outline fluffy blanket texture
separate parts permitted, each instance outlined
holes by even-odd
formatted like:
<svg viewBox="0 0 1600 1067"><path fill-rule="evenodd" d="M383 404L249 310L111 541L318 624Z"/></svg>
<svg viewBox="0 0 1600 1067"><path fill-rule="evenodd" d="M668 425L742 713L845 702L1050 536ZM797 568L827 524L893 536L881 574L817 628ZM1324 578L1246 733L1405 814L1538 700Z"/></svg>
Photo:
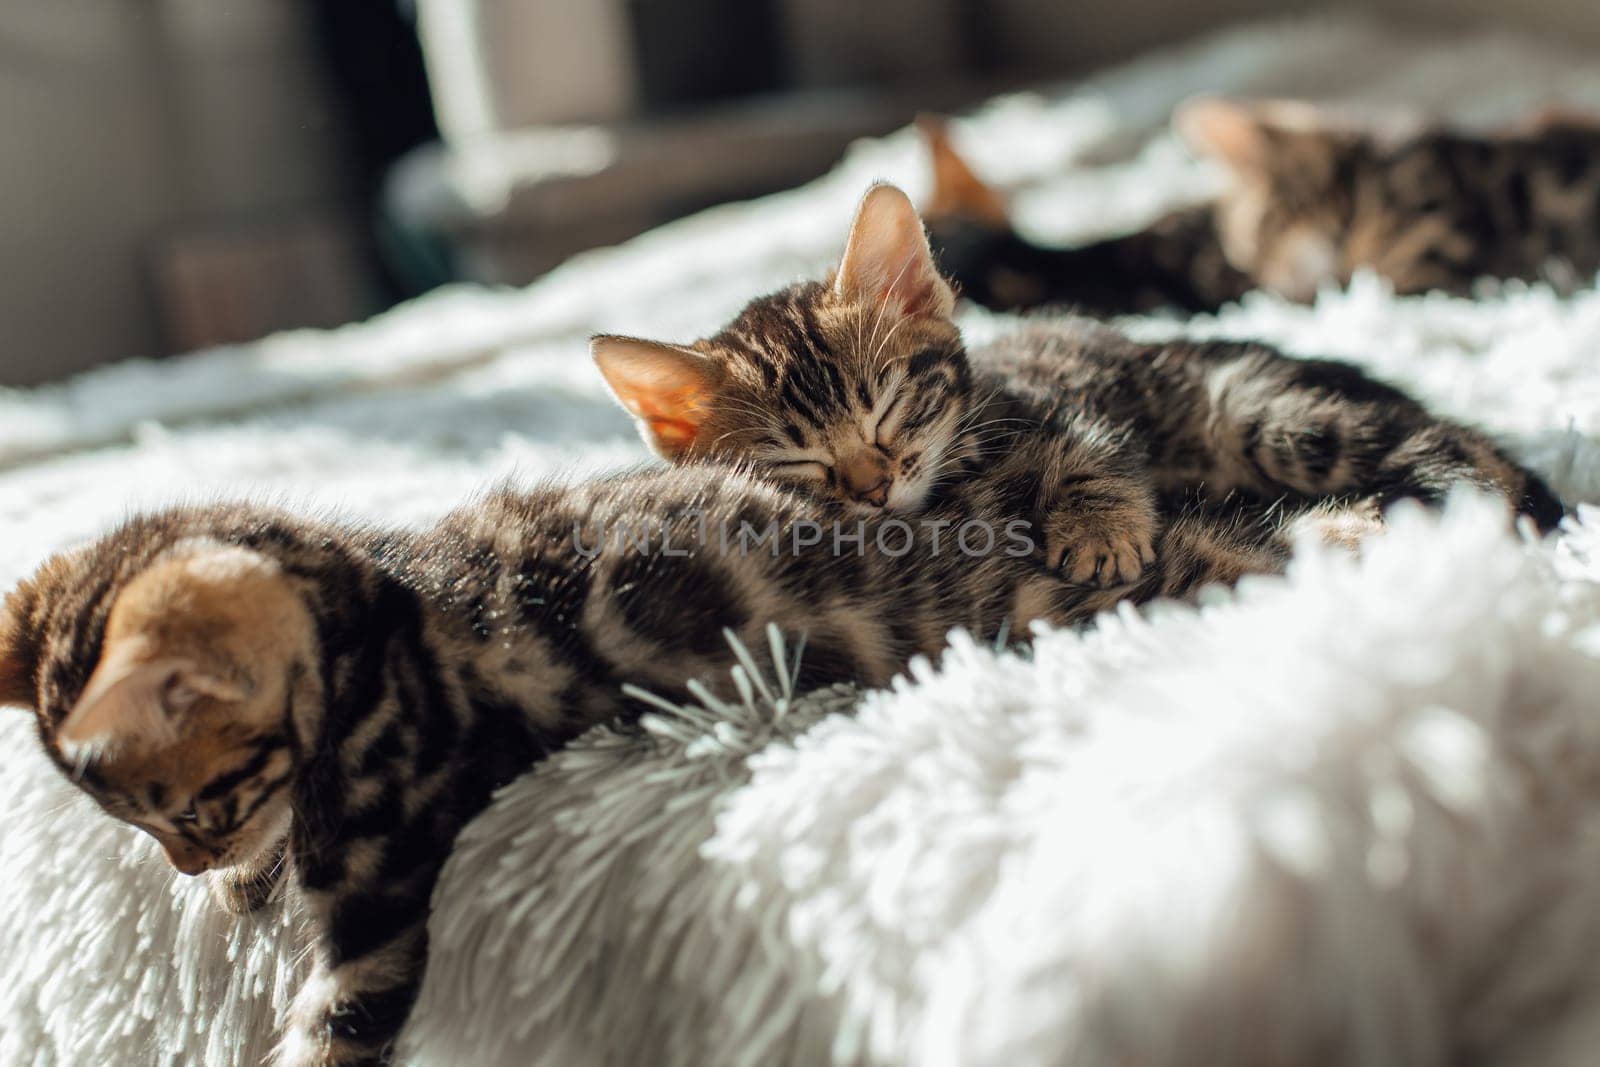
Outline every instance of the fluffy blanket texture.
<svg viewBox="0 0 1600 1067"><path fill-rule="evenodd" d="M1201 607L1122 611L1085 634L1045 633L1026 658L962 641L885 692L792 694L782 680L747 677L738 706L663 708L640 737L597 731L507 789L462 839L435 898L432 965L402 1050L408 1064L1398 1064L1593 1062L1600 1017L1600 510L1584 510L1543 545L1502 534L1491 506L1468 498L1440 518L1405 512L1360 561L1307 549L1287 579L1258 579ZM756 291L820 269L836 254L853 201L875 176L921 191L925 178L913 137L907 132L856 149L832 176L789 194L716 210L576 261L524 292L444 291L364 325L155 364L128 362L59 386L0 397L0 578L9 584L49 553L145 505L241 493L393 522L423 522L495 477L576 476L644 458L584 354L592 329L689 338L719 323ZM258 1064L297 980L293 907L239 920L211 907L200 883L175 876L144 837L104 818L39 756L26 715L0 715L0 1064ZM991 176L1017 189L1023 220L1041 236L1076 236L1135 223L1207 182L1160 130L1175 101L1201 89L1403 101L1487 121L1557 98L1600 104L1594 61L1495 35L1440 48L1367 23L1324 20L1233 31L1060 92L1001 99L957 132ZM1502 434L1572 502L1600 500L1600 295L1518 286L1479 300L1395 300L1369 278L1306 309L1257 296L1211 321L1134 323L1138 330L1262 336L1299 353L1346 357ZM974 338L1007 325L973 313Z"/></svg>

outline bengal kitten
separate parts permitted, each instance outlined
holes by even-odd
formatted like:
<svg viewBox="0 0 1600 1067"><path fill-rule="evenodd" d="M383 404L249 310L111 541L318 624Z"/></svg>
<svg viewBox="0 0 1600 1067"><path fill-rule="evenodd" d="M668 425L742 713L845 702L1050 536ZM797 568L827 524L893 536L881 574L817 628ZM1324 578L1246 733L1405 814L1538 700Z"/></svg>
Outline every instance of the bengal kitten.
<svg viewBox="0 0 1600 1067"><path fill-rule="evenodd" d="M945 265L972 300L1005 310L1065 303L1099 313L1138 312L1168 305L1186 311L1212 311L1257 286L1297 301L1309 301L1321 287L1345 285L1362 268L1387 279L1401 296L1435 290L1466 295L1478 278L1549 280L1565 286L1590 283L1600 266L1600 119L1550 110L1517 125L1482 134L1439 128L1359 129L1310 104L1286 101L1247 103L1203 99L1179 109L1174 127L1196 152L1224 164L1230 179L1216 202L1171 213L1140 233L1074 249L1038 247L1012 231L997 193L987 190L955 152L941 123L923 124L937 182L930 222Z"/></svg>
<svg viewBox="0 0 1600 1067"><path fill-rule="evenodd" d="M1547 488L1480 433L1430 415L1418 402L1343 363L1288 358L1267 346L1243 341L1140 343L1085 319L1038 320L969 357L952 316L953 292L934 265L921 222L903 192L878 184L863 198L833 279L794 285L751 302L726 329L707 339L679 346L612 336L595 337L592 351L605 378L657 453L674 462L729 464L863 508L914 512L945 499L973 501L1030 518L1044 532L1045 563L1073 582L1106 586L1132 581L1150 560L1164 496L1202 494L1215 502L1239 493L1270 501L1345 500L1373 514L1402 496L1436 503L1458 481L1502 493L1546 529L1561 519L1561 504Z"/></svg>
<svg viewBox="0 0 1600 1067"><path fill-rule="evenodd" d="M1068 588L1029 559L1026 530L967 508L930 511L926 522L852 513L725 470L702 468L622 476L576 487L497 492L417 533L332 524L247 505L178 509L135 518L91 545L54 557L9 595L0 614L0 701L33 708L44 752L109 814L151 835L182 874L207 873L219 902L238 912L267 903L282 872L291 871L311 933L312 972L293 1000L278 1053L280 1067L386 1063L419 989L427 956L429 899L457 834L502 785L591 725L632 720L646 707L623 693L627 683L685 701L691 679L733 698L731 635L769 672L768 623L804 640L796 678L801 689L837 682L881 686L915 654L936 654L953 626L990 639L1041 618L1065 626L1085 620L1123 595ZM1282 566L1286 545L1270 526L1179 518L1160 537L1162 564L1148 571L1134 595L1147 599Z"/></svg>

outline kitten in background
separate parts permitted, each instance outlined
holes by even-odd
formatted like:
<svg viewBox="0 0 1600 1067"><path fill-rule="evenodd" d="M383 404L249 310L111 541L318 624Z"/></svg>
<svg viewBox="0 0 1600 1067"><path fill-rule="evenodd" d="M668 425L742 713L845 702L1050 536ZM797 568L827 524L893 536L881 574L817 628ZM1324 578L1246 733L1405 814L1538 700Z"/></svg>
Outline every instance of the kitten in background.
<svg viewBox="0 0 1600 1067"><path fill-rule="evenodd" d="M1224 164L1231 178L1215 206L1216 232L1230 263L1263 286L1292 299L1307 300L1323 285L1345 285L1356 270L1367 269L1388 280L1402 296L1435 290L1467 295L1478 278L1592 282L1600 263L1600 120L1551 109L1517 125L1480 134L1436 126L1379 134L1341 121L1324 109L1293 101L1246 103L1204 99L1185 106L1176 117L1176 129L1195 150Z"/></svg>
<svg viewBox="0 0 1600 1067"><path fill-rule="evenodd" d="M952 146L944 122L929 118L920 123L936 177L929 222L944 266L973 300L1006 311L1060 303L1101 314L1139 312L1168 307L1189 312L1213 311L1257 286L1297 301L1309 301L1321 287L1346 285L1357 270L1369 270L1388 280L1402 296L1434 290L1467 295L1478 278L1549 280L1564 288L1591 283L1600 265L1600 119L1553 108L1518 124L1481 134L1413 123L1382 129L1341 119L1328 109L1293 101L1238 102L1209 99L1188 102L1175 115L1174 128L1194 152L1222 164L1229 180L1216 201L1172 212L1138 233L1071 249L1039 246L1014 233L998 195L984 185Z"/></svg>

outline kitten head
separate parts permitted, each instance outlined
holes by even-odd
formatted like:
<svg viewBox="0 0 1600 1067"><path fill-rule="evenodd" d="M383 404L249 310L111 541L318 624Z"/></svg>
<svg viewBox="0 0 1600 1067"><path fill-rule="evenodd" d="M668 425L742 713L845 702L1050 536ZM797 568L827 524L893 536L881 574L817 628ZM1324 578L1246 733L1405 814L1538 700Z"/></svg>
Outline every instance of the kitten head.
<svg viewBox="0 0 1600 1067"><path fill-rule="evenodd" d="M1349 281L1343 242L1354 207L1350 176L1351 166L1364 149L1364 139L1310 105L1296 101L1240 102L1205 99L1188 102L1175 115L1175 129L1194 151L1225 164L1232 178L1217 204L1217 227L1223 249L1231 264L1263 286L1294 300L1310 300L1321 286Z"/></svg>
<svg viewBox="0 0 1600 1067"><path fill-rule="evenodd" d="M273 560L249 550L208 540L180 543L119 581L98 601L84 601L81 593L119 565L102 546L53 560L8 597L0 621L0 699L35 709L44 746L66 774L112 815L155 837L176 869L187 874L236 865L257 857L286 834L290 815L289 786L294 760L287 710L297 674L310 657L311 617L293 582ZM105 618L98 642L90 618Z"/></svg>
<svg viewBox="0 0 1600 1067"><path fill-rule="evenodd" d="M954 296L934 266L921 221L903 192L881 183L868 191L857 211L839 267L829 282L800 284L751 302L727 328L709 339L678 345L613 336L594 337L591 351L606 380L624 407L637 418L644 440L656 453L673 462L716 462L732 464L861 508L919 509L950 462L969 405L970 376L958 330L952 320Z"/></svg>

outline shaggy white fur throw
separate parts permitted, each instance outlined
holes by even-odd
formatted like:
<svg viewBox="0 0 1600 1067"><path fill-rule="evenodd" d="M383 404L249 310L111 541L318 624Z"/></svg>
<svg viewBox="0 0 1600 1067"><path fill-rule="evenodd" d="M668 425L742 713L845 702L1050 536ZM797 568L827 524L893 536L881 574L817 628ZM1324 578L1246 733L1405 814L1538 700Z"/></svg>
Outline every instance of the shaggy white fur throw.
<svg viewBox="0 0 1600 1067"><path fill-rule="evenodd" d="M1515 1064L1591 1063L1600 1044L1600 511L1588 509L1544 545L1506 537L1490 504L1464 498L1442 518L1404 512L1360 560L1308 550L1287 579L1258 579L1202 608L1124 611L1085 634L1043 634L1028 658L964 642L885 692L793 695L781 679L747 677L741 704L661 709L638 738L596 731L507 789L461 840L436 897L432 963L403 1051L412 1065L639 1064ZM157 364L126 363L58 387L0 396L0 578L9 584L46 555L144 505L243 493L394 522L423 522L495 476L576 475L642 458L583 352L592 329L688 338L713 327L758 290L816 270L836 253L852 203L873 176L922 183L914 141L905 133L860 148L828 179L755 205L722 208L572 264L523 293L443 292L365 325ZM0 1065L258 1064L294 985L298 955L292 906L241 919L220 913L139 835L104 818L39 756L26 715L0 715ZM1445 53L1363 22L1326 21L1237 31L1109 74L1070 94L1003 100L959 130L1037 232L1071 236L1137 221L1205 182L1156 128L1175 100L1200 88L1405 100L1491 120L1556 97L1600 103L1594 64L1502 37L1471 37ZM1305 309L1258 297L1212 321L1134 323L1139 330L1262 336L1302 353L1348 357L1503 435L1571 501L1600 501L1600 295L1517 287L1479 302L1394 299L1370 279ZM1006 325L974 313L973 338ZM1046 184L1072 158L1096 163Z"/></svg>

